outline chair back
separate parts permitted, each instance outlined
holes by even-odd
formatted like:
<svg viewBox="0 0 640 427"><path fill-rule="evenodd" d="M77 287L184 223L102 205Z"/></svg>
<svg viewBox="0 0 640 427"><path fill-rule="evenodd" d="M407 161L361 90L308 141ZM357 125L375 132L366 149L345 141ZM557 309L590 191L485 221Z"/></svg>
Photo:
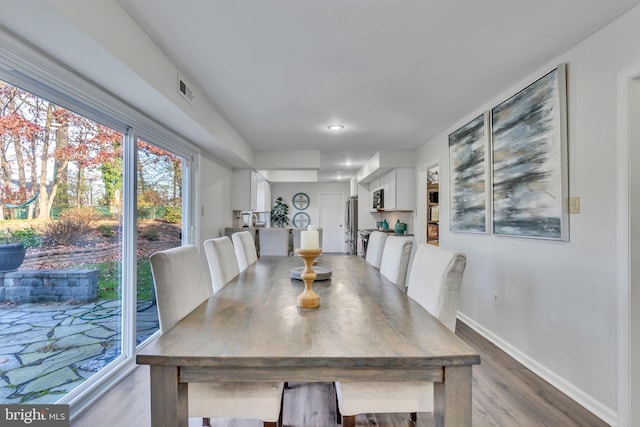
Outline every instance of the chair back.
<svg viewBox="0 0 640 427"><path fill-rule="evenodd" d="M289 256L289 229L283 228L261 228L258 235L260 251L260 256Z"/></svg>
<svg viewBox="0 0 640 427"><path fill-rule="evenodd" d="M412 238L396 236L388 236L385 242L380 267L380 273L399 287L404 290L413 242Z"/></svg>
<svg viewBox="0 0 640 427"><path fill-rule="evenodd" d="M412 264L407 294L415 300L451 330L455 332L456 320L463 274L466 266L466 255L462 253L432 245L422 243L418 247Z"/></svg>
<svg viewBox="0 0 640 427"><path fill-rule="evenodd" d="M369 236L366 255L365 260L370 264L376 268L380 268L381 261L385 242L387 238L387 233L376 231L372 231Z"/></svg>
<svg viewBox="0 0 640 427"><path fill-rule="evenodd" d="M213 289L214 294L222 289L225 285L239 274L239 270L238 263L232 241L228 236L206 240L203 244L210 271Z"/></svg>
<svg viewBox="0 0 640 427"><path fill-rule="evenodd" d="M165 332L209 297L210 293L209 280L197 247L193 245L187 245L156 252L150 256L151 267L158 309L158 314L161 333Z"/></svg>
<svg viewBox="0 0 640 427"><path fill-rule="evenodd" d="M231 236L238 264L239 270L241 272L247 269L251 265L257 261L257 252L255 242L250 232L247 231L237 232Z"/></svg>

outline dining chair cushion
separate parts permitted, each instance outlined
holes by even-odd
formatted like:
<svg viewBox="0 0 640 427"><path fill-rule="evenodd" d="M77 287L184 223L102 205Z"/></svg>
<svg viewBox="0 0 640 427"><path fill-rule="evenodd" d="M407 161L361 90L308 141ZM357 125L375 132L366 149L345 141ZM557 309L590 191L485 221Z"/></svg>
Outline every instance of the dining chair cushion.
<svg viewBox="0 0 640 427"><path fill-rule="evenodd" d="M209 383L196 382L188 384L189 390L188 409L190 417L229 418L243 418L260 419L266 422L277 422L280 412L284 386L284 382L257 382Z"/></svg>
<svg viewBox="0 0 640 427"><path fill-rule="evenodd" d="M433 412L434 398L433 383L426 381L409 381L405 382L336 382L336 391L340 413L345 416L349 416L366 413L392 413Z"/></svg>
<svg viewBox="0 0 640 427"><path fill-rule="evenodd" d="M408 286L408 296L412 298L454 332L461 285L467 257L462 253L424 243L418 246L412 264ZM425 381L413 382L352 382L336 383L336 392L339 409L342 415L351 416L364 413L433 412L434 400L433 382Z"/></svg>
<svg viewBox="0 0 640 427"><path fill-rule="evenodd" d="M250 232L246 231L237 232L232 235L232 240L238 264L239 270L241 272L247 269L251 265L257 261L257 254L255 242Z"/></svg>
<svg viewBox="0 0 640 427"><path fill-rule="evenodd" d="M163 334L182 318L210 297L211 287L198 250L194 245L188 245L157 252L151 255L150 259L158 307L158 315L160 322L160 330ZM260 419L266 422L277 422L280 412L284 386L284 382L271 382L261 383L255 382L223 383L194 382L188 385L188 412L190 417L215 418L245 418ZM220 247L227 245L219 239L211 239L220 241L208 243L210 250L220 252ZM237 269L233 247L231 247L231 253L234 257L233 262ZM225 238L230 245L232 240Z"/></svg>
<svg viewBox="0 0 640 427"><path fill-rule="evenodd" d="M451 330L455 332L455 326L459 302L459 297L463 275L466 265L466 257L463 253L433 245L422 243L417 249L412 266L407 291L408 295L420 304L428 311L437 318Z"/></svg>
<svg viewBox="0 0 640 427"><path fill-rule="evenodd" d="M370 233L368 241L366 256L365 258L367 262L376 268L380 268L381 261L384 249L384 245L387 238L387 233L376 231Z"/></svg>
<svg viewBox="0 0 640 427"><path fill-rule="evenodd" d="M206 240L203 244L210 271L213 291L215 293L222 289L225 285L239 274L239 270L238 263L232 241L228 236Z"/></svg>
<svg viewBox="0 0 640 427"><path fill-rule="evenodd" d="M289 256L289 229L283 228L261 228L259 232L259 238L260 256Z"/></svg>
<svg viewBox="0 0 640 427"><path fill-rule="evenodd" d="M150 256L150 260L155 291L158 308L158 314L161 332L165 332L186 315L208 298L211 294L208 276L204 268L200 254L196 246L192 245L186 245L154 253Z"/></svg>
<svg viewBox="0 0 640 427"><path fill-rule="evenodd" d="M404 290L413 242L412 238L396 236L388 236L385 242L380 267L380 273L400 288Z"/></svg>

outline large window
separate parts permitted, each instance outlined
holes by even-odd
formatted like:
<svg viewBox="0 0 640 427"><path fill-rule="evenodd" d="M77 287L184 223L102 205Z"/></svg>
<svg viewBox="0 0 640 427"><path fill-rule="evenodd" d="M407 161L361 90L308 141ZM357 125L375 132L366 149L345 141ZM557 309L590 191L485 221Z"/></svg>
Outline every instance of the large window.
<svg viewBox="0 0 640 427"><path fill-rule="evenodd" d="M87 86L80 81L62 88L39 82L20 73L0 71L0 133L0 268L6 268L0 274L0 403L82 403L85 394L95 394L95 389L124 367L133 365L136 348L158 331L158 319L149 260L150 253L189 242L190 219L188 213L195 150L174 135L94 88L92 95L101 101L93 103L76 92ZM7 256L2 253L3 248L21 255L23 246L25 257L19 266L1 267Z"/></svg>
<svg viewBox="0 0 640 427"><path fill-rule="evenodd" d="M156 251L182 245L182 179L185 159L148 142L138 139L137 144L137 161L136 165L137 177L137 224L138 234L137 257L137 301L136 342L139 344L159 329L157 310L154 298L149 256Z"/></svg>

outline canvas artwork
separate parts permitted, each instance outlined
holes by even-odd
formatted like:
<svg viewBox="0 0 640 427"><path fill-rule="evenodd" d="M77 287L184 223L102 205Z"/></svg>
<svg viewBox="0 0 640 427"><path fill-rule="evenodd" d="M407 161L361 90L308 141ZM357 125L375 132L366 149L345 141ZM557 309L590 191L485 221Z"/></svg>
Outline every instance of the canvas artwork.
<svg viewBox="0 0 640 427"><path fill-rule="evenodd" d="M493 232L498 235L567 240L568 213L565 205L567 180L566 161L566 113L564 65L554 70L494 108L492 112Z"/></svg>
<svg viewBox="0 0 640 427"><path fill-rule="evenodd" d="M484 113L449 135L449 140L451 184L451 220L450 227L452 232L462 232L487 233L487 208L488 204L487 177L487 134Z"/></svg>

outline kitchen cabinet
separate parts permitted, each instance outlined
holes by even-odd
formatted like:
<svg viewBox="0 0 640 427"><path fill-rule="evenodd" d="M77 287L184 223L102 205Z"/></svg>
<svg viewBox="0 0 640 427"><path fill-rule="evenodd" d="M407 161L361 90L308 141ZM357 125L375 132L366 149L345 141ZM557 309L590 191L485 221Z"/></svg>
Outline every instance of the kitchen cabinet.
<svg viewBox="0 0 640 427"><path fill-rule="evenodd" d="M232 210L237 211L255 211L257 208L257 186L258 178L257 173L248 169L243 170L237 170L233 172L232 181L232 191L231 198Z"/></svg>
<svg viewBox="0 0 640 427"><path fill-rule="evenodd" d="M355 176L353 176L350 181L350 195L353 197L357 197L358 195L358 188L357 177Z"/></svg>
<svg viewBox="0 0 640 427"><path fill-rule="evenodd" d="M414 211L414 200L415 196L414 191L415 185L414 168L397 168L374 180L370 185L370 194L381 188L384 190L384 211Z"/></svg>
<svg viewBox="0 0 640 427"><path fill-rule="evenodd" d="M256 210L259 212L270 212L272 208L270 182L262 178L259 178L257 184L257 203Z"/></svg>

